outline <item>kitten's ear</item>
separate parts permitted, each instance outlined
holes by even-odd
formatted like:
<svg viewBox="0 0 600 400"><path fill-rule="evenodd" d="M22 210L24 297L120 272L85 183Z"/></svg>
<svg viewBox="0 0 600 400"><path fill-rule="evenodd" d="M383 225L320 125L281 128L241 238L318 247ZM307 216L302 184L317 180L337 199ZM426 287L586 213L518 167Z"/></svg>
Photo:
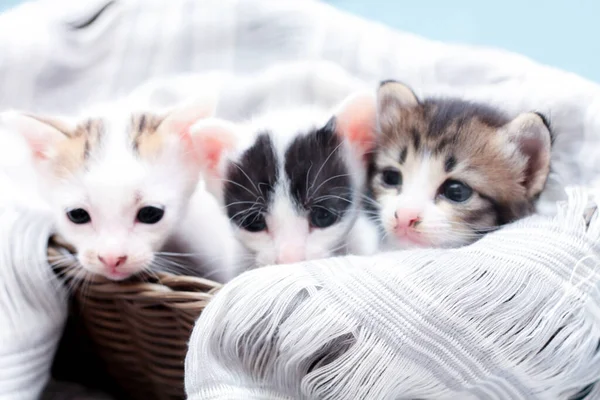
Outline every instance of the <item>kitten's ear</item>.
<svg viewBox="0 0 600 400"><path fill-rule="evenodd" d="M194 152L202 169L203 175L207 178L223 179L225 173L226 155L231 151L235 149L238 143L237 134L237 125L231 122L215 118L211 118L199 121L190 128L191 136L194 147Z"/></svg>
<svg viewBox="0 0 600 400"><path fill-rule="evenodd" d="M10 131L15 132L23 137L31 150L33 158L36 163L46 161L52 159L56 154L60 145L65 141L69 139L72 128L67 121L46 117L40 117L26 114L14 111L8 111L1 114L0 119L0 123Z"/></svg>
<svg viewBox="0 0 600 400"><path fill-rule="evenodd" d="M410 108L418 105L419 102L417 97L411 88L404 84L393 80L388 80L380 83L377 93L377 107L379 115L384 115L395 112L399 108Z"/></svg>
<svg viewBox="0 0 600 400"><path fill-rule="evenodd" d="M552 139L549 127L545 118L537 113L532 112L519 115L512 121L506 125L504 129L509 141L516 144L520 156L525 158L526 162L524 169L524 185L527 191L527 196L531 198L535 197L543 190L550 170L551 148Z"/></svg>
<svg viewBox="0 0 600 400"><path fill-rule="evenodd" d="M351 95L345 99L337 109L330 123L334 123L336 133L344 137L358 152L360 156L363 156L372 150L376 142L376 100L374 95L369 92L362 92Z"/></svg>
<svg viewBox="0 0 600 400"><path fill-rule="evenodd" d="M198 98L175 107L168 112L160 124L158 130L170 134L177 134L185 140L190 140L190 129L197 121L214 116L217 102L215 98L206 96L206 98Z"/></svg>

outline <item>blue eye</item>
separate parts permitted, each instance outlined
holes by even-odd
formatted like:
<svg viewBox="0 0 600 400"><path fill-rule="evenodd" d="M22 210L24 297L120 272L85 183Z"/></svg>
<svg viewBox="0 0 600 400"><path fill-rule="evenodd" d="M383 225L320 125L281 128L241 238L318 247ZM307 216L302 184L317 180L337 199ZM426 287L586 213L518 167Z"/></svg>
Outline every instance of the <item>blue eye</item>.
<svg viewBox="0 0 600 400"><path fill-rule="evenodd" d="M455 202L460 203L467 201L471 197L473 193L473 189L464 183L456 180L448 180L441 186L441 194L448 199Z"/></svg>
<svg viewBox="0 0 600 400"><path fill-rule="evenodd" d="M66 214L70 221L74 223L75 224L85 224L91 222L91 218L88 212L82 208L78 208L68 211Z"/></svg>
<svg viewBox="0 0 600 400"><path fill-rule="evenodd" d="M317 228L326 228L334 224L338 219L337 215L330 211L322 208L318 208L313 210L310 215L310 219L311 225Z"/></svg>

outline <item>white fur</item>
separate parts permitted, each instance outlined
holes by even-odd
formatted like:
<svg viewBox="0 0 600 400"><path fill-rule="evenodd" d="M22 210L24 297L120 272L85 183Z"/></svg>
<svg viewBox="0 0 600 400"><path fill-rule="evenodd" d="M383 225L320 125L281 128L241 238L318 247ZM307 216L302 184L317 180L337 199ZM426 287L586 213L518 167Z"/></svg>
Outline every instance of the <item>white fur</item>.
<svg viewBox="0 0 600 400"><path fill-rule="evenodd" d="M200 181L190 200L186 215L180 220L176 229L171 236L171 242L184 250L186 254L182 254L178 261L178 256L172 257L165 257L168 261L163 262L157 261L161 268L168 267L169 262L177 261L182 262L191 257L203 266L201 271L202 276L220 282L227 282L249 266L243 258L243 250L235 237L226 215L222 212L222 208L214 196L206 190L204 182ZM188 274L195 271L187 271Z"/></svg>
<svg viewBox="0 0 600 400"><path fill-rule="evenodd" d="M75 175L46 187L48 198L54 209L59 233L77 248L79 261L84 268L94 273L101 274L113 279L124 278L142 270L153 262L153 253L161 247L184 213L187 201L185 197L191 178L181 173L184 168L174 157L170 160L166 157L159 163L151 165L140 162L129 149L126 141L128 122L127 115L114 114L104 118L106 125L105 145L97 158L93 159L88 171L80 171ZM136 216L139 209L147 205L157 205L165 208L165 214L162 220L152 225L137 223ZM81 207L91 215L92 223L77 225L68 219L64 211ZM99 260L98 256L127 256L127 260L117 273L111 273ZM142 200L136 204L136 196Z"/></svg>
<svg viewBox="0 0 600 400"><path fill-rule="evenodd" d="M443 200L436 202L437 190L447 177L443 170L443 160L428 153L424 154L409 154L405 163L400 166L391 154L395 153L390 148L390 156L384 153L378 160L379 168L391 166L398 169L402 174L403 184L400 192L395 188L388 188L378 197L379 207L379 217L385 232L386 239L384 244L386 249L406 249L422 247L456 247L469 243L473 234L468 228L452 222L451 218L452 210L448 203ZM417 228L402 229L405 224L401 221L413 213L419 216L420 222ZM455 170L460 171L463 165L458 164ZM475 195L470 201L478 201Z"/></svg>
<svg viewBox="0 0 600 400"><path fill-rule="evenodd" d="M156 255L169 238L181 243L189 253L199 254L205 268L210 268L211 272L223 272L216 276L224 280L233 277L233 254L223 242L230 234L228 225L218 206L201 186L196 190L198 178L194 170L185 165L177 135L166 141L163 156L151 163L140 160L133 153L127 139L132 107L127 104L117 102L111 106L103 105L87 112L85 116L98 116L102 118L106 127L100 151L94 153L86 169L59 180L47 175L47 171L38 170L41 192L54 216L57 232L77 248L79 262L85 271L119 280L144 270L155 268L173 270L175 265L184 264L186 259ZM143 224L136 221L137 211L147 205L165 207L164 217L157 224ZM84 208L91 217L91 223L76 225L67 218L66 212L76 208ZM114 272L100 262L99 258L127 256L127 261ZM188 212L189 199L195 191L193 211ZM221 256L220 251L225 251L226 256Z"/></svg>

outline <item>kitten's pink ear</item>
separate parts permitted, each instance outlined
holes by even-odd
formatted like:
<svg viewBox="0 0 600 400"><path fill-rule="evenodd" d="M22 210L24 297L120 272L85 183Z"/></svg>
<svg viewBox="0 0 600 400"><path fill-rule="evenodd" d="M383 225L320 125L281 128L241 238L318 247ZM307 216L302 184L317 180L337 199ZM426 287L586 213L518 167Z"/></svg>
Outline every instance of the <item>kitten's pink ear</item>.
<svg viewBox="0 0 600 400"><path fill-rule="evenodd" d="M67 122L56 119L34 116L14 111L8 111L1 114L0 119L0 123L8 129L21 135L26 141L31 150L33 158L36 162L45 161L53 158L57 151L59 145L70 137L71 128Z"/></svg>
<svg viewBox="0 0 600 400"><path fill-rule="evenodd" d="M347 140L358 152L360 156L363 156L372 150L376 142L376 100L374 94L369 92L355 93L344 100L335 113L335 120L336 132Z"/></svg>
<svg viewBox="0 0 600 400"><path fill-rule="evenodd" d="M526 164L524 168L524 185L527 191L527 196L530 198L537 196L544 188L550 169L551 149L552 139L550 130L547 121L541 114L532 112L519 115L512 121L506 125L504 129L507 136L508 140L516 145L519 151L518 155L525 158Z"/></svg>
<svg viewBox="0 0 600 400"><path fill-rule="evenodd" d="M190 141L190 127L200 120L214 116L217 102L215 98L208 98L197 99L178 106L171 110L166 116L160 124L159 130L166 133L177 134L186 141Z"/></svg>
<svg viewBox="0 0 600 400"><path fill-rule="evenodd" d="M410 108L418 105L419 102L417 97L411 88L404 84L393 80L388 80L380 83L377 93L377 107L379 115L385 115L396 112L398 108Z"/></svg>
<svg viewBox="0 0 600 400"><path fill-rule="evenodd" d="M191 136L196 156L202 168L203 173L206 178L211 178L222 179L225 174L225 165L226 155L231 151L235 149L237 145L237 127L234 123L214 118L211 118L199 121L190 128Z"/></svg>

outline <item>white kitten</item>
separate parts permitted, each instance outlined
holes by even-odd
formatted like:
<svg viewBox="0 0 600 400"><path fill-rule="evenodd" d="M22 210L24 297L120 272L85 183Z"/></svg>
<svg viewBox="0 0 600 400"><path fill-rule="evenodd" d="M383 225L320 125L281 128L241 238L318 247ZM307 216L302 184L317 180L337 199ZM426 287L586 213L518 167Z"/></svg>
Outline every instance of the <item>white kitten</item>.
<svg viewBox="0 0 600 400"><path fill-rule="evenodd" d="M57 232L76 247L79 262L85 271L102 275L114 280L120 280L152 267L168 269L179 262L159 257L155 254L180 227L188 214L188 203L198 184L199 160L194 152L189 127L199 119L212 114L213 110L196 104L162 113L128 111L128 106L118 102L108 107L89 112L85 118L43 118L16 112L5 112L2 116L3 125L21 134L29 146L40 183L42 192L55 216ZM195 228L199 235L188 241L197 243L191 251L204 253L210 268L220 265L220 240L230 232L218 229L219 215L221 226L228 227L216 204L207 203L205 207L195 206L196 219L211 224L211 235L200 235L204 231L200 223ZM203 204L201 191L197 196Z"/></svg>

